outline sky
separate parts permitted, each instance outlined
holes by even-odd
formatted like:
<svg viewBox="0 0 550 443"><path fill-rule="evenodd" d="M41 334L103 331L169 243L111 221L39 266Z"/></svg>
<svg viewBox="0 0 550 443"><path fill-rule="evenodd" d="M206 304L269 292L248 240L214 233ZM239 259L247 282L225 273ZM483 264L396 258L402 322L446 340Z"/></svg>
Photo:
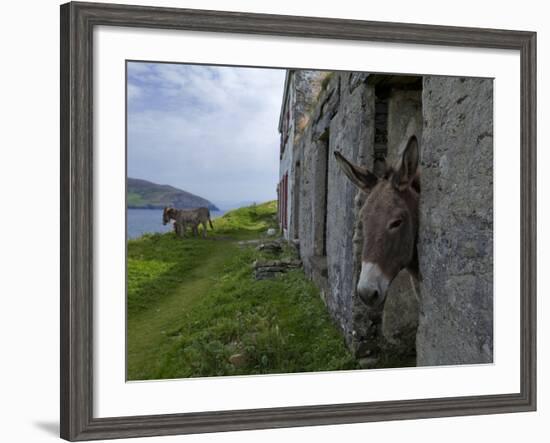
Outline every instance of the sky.
<svg viewBox="0 0 550 443"><path fill-rule="evenodd" d="M275 199L279 162L279 142L278 123L286 70L157 63L129 62L127 82L128 94L128 177L146 179L159 184L168 184L208 199L218 206L229 206L242 202L261 202Z"/></svg>

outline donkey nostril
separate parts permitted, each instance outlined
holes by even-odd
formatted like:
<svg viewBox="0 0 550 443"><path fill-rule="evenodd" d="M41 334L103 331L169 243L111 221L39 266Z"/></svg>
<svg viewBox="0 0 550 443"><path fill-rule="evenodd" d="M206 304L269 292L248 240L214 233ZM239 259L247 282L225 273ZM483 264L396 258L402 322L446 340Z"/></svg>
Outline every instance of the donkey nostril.
<svg viewBox="0 0 550 443"><path fill-rule="evenodd" d="M358 288L358 294L360 298L365 304L370 305L376 304L378 302L380 293L379 291L374 289Z"/></svg>

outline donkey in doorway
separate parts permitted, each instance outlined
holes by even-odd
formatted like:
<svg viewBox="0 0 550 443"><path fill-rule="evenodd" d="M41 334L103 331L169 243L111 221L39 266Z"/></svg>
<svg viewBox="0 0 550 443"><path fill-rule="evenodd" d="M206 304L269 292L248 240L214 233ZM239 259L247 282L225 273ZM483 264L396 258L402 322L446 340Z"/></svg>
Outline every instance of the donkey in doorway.
<svg viewBox="0 0 550 443"><path fill-rule="evenodd" d="M417 138L413 135L409 139L396 165L388 169L382 177L378 177L365 168L352 164L338 152L333 153L346 176L360 189L368 195L360 211L363 229L363 241L361 259L361 270L357 286L357 293L364 303L372 307L383 306L389 287L393 280L402 269L407 269L412 277L413 287L417 296L416 288L419 278L419 270L417 248L419 217L420 180L418 168L419 150Z"/></svg>

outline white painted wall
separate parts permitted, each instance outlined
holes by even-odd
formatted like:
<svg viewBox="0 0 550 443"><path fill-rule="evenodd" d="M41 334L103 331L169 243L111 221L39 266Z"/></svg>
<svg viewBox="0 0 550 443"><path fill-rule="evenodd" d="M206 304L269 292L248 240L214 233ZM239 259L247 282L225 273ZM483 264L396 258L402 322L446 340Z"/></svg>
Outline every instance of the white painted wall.
<svg viewBox="0 0 550 443"><path fill-rule="evenodd" d="M59 2L51 0L29 0L24 2L8 2L2 7L0 91L0 144L2 155L0 163L0 188L3 212L0 218L1 295L2 317L0 321L1 352L0 377L0 400L2 419L1 440L11 442L32 442L57 441L58 413L58 369L59 231L58 216L59 168L58 164ZM550 312L550 275L545 271L550 265L550 200L547 196L550 185L550 176L541 169L539 175L539 323L539 412L532 413L349 425L174 437L152 438L147 442L249 442L336 441L423 442L485 442L547 441L550 424L550 389L547 375L550 370L549 324ZM538 167L550 164L550 139L544 123L550 121L550 96L548 83L542 82L550 75L550 17L545 2L535 0L482 2L469 0L448 4L433 0L378 2L359 2L352 0L332 2L281 0L265 2L250 0L119 0L118 3L140 4L286 14L326 16L359 19L533 30L538 31L539 150ZM32 204L31 216L26 210Z"/></svg>

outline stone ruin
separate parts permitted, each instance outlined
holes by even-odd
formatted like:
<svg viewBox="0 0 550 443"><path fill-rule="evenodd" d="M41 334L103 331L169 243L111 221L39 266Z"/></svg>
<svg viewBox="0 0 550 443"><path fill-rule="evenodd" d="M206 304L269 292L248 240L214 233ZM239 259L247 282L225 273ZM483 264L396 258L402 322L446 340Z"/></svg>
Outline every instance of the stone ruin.
<svg viewBox="0 0 550 443"><path fill-rule="evenodd" d="M430 76L402 76L362 73L288 70L279 129L281 133L279 204L279 219L285 239L298 245L305 273L317 284L329 312L342 332L349 347L366 367L374 366L384 350L413 359L417 365L466 364L491 362L493 357L493 186L493 83L492 79ZM421 179L420 230L418 244L421 275L419 304L414 294L407 271L402 271L393 282L384 306L378 310L368 309L354 293L359 273L362 233L357 214L365 198L348 180L333 160L333 151L338 150L347 158L376 172L385 160L391 166L397 157L399 146L412 122L421 145Z"/></svg>
<svg viewBox="0 0 550 443"><path fill-rule="evenodd" d="M273 279L289 271L303 267L302 266L302 261L299 259L291 257L279 257L284 251L283 241L278 239L273 241L259 242L256 247L256 250L266 252L276 258L266 259L258 259L253 263L254 277L257 280ZM291 250L295 253L294 249Z"/></svg>

